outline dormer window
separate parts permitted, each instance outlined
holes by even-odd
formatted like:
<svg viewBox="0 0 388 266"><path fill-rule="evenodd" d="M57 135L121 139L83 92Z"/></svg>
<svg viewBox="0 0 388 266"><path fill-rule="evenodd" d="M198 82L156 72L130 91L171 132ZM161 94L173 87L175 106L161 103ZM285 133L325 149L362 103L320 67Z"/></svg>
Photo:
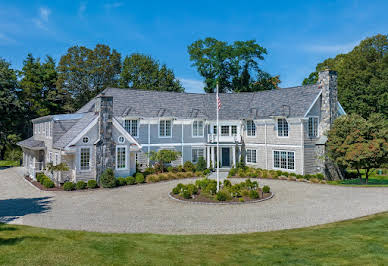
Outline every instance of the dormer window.
<svg viewBox="0 0 388 266"><path fill-rule="evenodd" d="M289 135L289 131L288 124L287 120L283 118L279 118L277 121L278 136L281 137L288 137Z"/></svg>
<svg viewBox="0 0 388 266"><path fill-rule="evenodd" d="M247 123L247 136L255 136L256 134L256 128L255 124L253 120L248 120Z"/></svg>
<svg viewBox="0 0 388 266"><path fill-rule="evenodd" d="M124 122L124 127L128 133L134 137L138 137L138 120L134 119L126 119Z"/></svg>

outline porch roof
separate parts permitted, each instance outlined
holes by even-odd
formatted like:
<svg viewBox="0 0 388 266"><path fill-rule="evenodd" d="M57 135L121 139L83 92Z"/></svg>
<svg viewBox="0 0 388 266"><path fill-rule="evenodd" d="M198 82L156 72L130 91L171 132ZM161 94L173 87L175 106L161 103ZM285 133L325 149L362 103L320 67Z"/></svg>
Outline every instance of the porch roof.
<svg viewBox="0 0 388 266"><path fill-rule="evenodd" d="M37 150L40 150L45 148L44 142L42 141L36 140L32 137L31 137L27 139L19 142L16 144L18 145L25 148Z"/></svg>

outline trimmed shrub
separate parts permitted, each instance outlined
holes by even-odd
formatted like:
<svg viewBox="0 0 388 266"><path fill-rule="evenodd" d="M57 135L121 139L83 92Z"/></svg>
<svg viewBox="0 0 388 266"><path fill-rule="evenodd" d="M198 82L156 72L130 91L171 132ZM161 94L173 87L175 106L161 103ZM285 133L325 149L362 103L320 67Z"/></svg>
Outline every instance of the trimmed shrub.
<svg viewBox="0 0 388 266"><path fill-rule="evenodd" d="M231 198L227 191L223 190L220 190L216 195L216 199L219 201L225 201Z"/></svg>
<svg viewBox="0 0 388 266"><path fill-rule="evenodd" d="M185 177L185 173L183 172L179 172L176 174L179 179L184 178Z"/></svg>
<svg viewBox="0 0 388 266"><path fill-rule="evenodd" d="M128 185L132 185L136 184L136 182L135 177L131 176L129 176L125 178L126 184Z"/></svg>
<svg viewBox="0 0 388 266"><path fill-rule="evenodd" d="M268 171L264 170L262 172L262 178L268 178Z"/></svg>
<svg viewBox="0 0 388 266"><path fill-rule="evenodd" d="M176 195L180 193L180 189L178 187L174 187L172 191L172 193Z"/></svg>
<svg viewBox="0 0 388 266"><path fill-rule="evenodd" d="M43 178L46 176L42 173L38 173L36 176L36 180L40 183L42 178Z"/></svg>
<svg viewBox="0 0 388 266"><path fill-rule="evenodd" d="M168 166L167 169L168 172L173 172L174 171L174 167L172 166Z"/></svg>
<svg viewBox="0 0 388 266"><path fill-rule="evenodd" d="M48 188L52 188L56 186L55 185L53 181L48 178L44 178L43 181L43 183L42 183L44 187Z"/></svg>
<svg viewBox="0 0 388 266"><path fill-rule="evenodd" d="M263 193L269 193L270 191L270 187L266 185L262 188Z"/></svg>
<svg viewBox="0 0 388 266"><path fill-rule="evenodd" d="M256 190L252 190L249 192L249 196L251 199L255 199L259 198L259 195L257 191Z"/></svg>
<svg viewBox="0 0 388 266"><path fill-rule="evenodd" d="M169 172L167 175L168 180L172 180L177 178L177 175L173 172Z"/></svg>
<svg viewBox="0 0 388 266"><path fill-rule="evenodd" d="M296 174L296 178L299 179L303 179L303 175L298 174L297 176Z"/></svg>
<svg viewBox="0 0 388 266"><path fill-rule="evenodd" d="M76 189L78 190L82 190L86 188L87 184L83 181L78 181L76 184Z"/></svg>
<svg viewBox="0 0 388 266"><path fill-rule="evenodd" d="M159 175L155 174L150 174L152 175L148 175L146 178L146 182L149 183L153 183L161 181L159 179ZM134 177L135 182L136 184L136 181Z"/></svg>
<svg viewBox="0 0 388 266"><path fill-rule="evenodd" d="M216 182L212 182L210 183L206 186L205 191L213 195L214 194L216 193L217 189L217 184Z"/></svg>
<svg viewBox="0 0 388 266"><path fill-rule="evenodd" d="M205 160L202 156L198 158L198 161L196 165L196 171L202 171L206 169L206 162Z"/></svg>
<svg viewBox="0 0 388 266"><path fill-rule="evenodd" d="M248 196L249 194L249 190L245 189L243 189L240 191L242 197L243 196Z"/></svg>
<svg viewBox="0 0 388 266"><path fill-rule="evenodd" d="M112 188L116 186L116 178L114 177L114 173L112 169L110 168L108 168L101 174L100 181L102 187L107 188Z"/></svg>
<svg viewBox="0 0 388 266"><path fill-rule="evenodd" d="M239 198L239 202L245 202L244 198Z"/></svg>
<svg viewBox="0 0 388 266"><path fill-rule="evenodd" d="M211 172L211 170L209 169L205 169L203 172L204 175L209 175Z"/></svg>
<svg viewBox="0 0 388 266"><path fill-rule="evenodd" d="M312 178L312 175L308 174L307 174L303 177L308 180Z"/></svg>
<svg viewBox="0 0 388 266"><path fill-rule="evenodd" d="M71 191L75 189L75 184L71 182L65 182L63 188L65 191Z"/></svg>
<svg viewBox="0 0 388 266"><path fill-rule="evenodd" d="M237 173L237 168L231 168L231 169L228 174L228 176L230 176L231 177L236 175Z"/></svg>
<svg viewBox="0 0 388 266"><path fill-rule="evenodd" d="M89 180L88 179L87 186L89 189L94 189L98 187L97 184L96 180Z"/></svg>
<svg viewBox="0 0 388 266"><path fill-rule="evenodd" d="M187 189L191 195L194 195L198 193L198 188L193 184L188 184L187 187Z"/></svg>
<svg viewBox="0 0 388 266"><path fill-rule="evenodd" d="M316 176L318 179L323 180L324 179L324 175L321 173L317 173Z"/></svg>
<svg viewBox="0 0 388 266"><path fill-rule="evenodd" d="M184 164L183 169L184 167L185 172L191 172L195 171L195 167L193 163L190 161L186 161Z"/></svg>
<svg viewBox="0 0 388 266"><path fill-rule="evenodd" d="M223 183L224 186L227 187L231 187L232 185L230 180L225 179Z"/></svg>
<svg viewBox="0 0 388 266"><path fill-rule="evenodd" d="M122 186L126 185L126 179L124 177L120 177L116 179L118 180L116 181L118 186Z"/></svg>
<svg viewBox="0 0 388 266"><path fill-rule="evenodd" d="M189 172L185 172L184 175L185 178L189 178L194 176L194 173L190 171Z"/></svg>
<svg viewBox="0 0 388 266"><path fill-rule="evenodd" d="M144 172L144 176L147 176L154 173L155 172L153 168L149 167L147 168L146 168Z"/></svg>
<svg viewBox="0 0 388 266"><path fill-rule="evenodd" d="M189 189L183 189L181 192L181 196L186 199L190 199L191 197L191 193L187 190Z"/></svg>
<svg viewBox="0 0 388 266"><path fill-rule="evenodd" d="M144 183L145 179L144 180L144 175L141 173L137 173L135 177L136 181L136 183Z"/></svg>

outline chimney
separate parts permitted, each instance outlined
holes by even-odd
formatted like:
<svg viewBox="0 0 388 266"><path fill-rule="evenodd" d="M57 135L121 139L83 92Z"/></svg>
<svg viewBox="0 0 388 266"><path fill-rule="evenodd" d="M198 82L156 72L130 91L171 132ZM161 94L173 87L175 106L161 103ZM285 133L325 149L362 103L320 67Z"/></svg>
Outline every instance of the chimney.
<svg viewBox="0 0 388 266"><path fill-rule="evenodd" d="M99 141L96 145L96 169L97 181L99 182L100 175L108 168L114 169L115 163L115 144L113 140L112 132L113 128L113 97L101 94L96 97L95 109L95 113L98 114L98 127Z"/></svg>
<svg viewBox="0 0 388 266"><path fill-rule="evenodd" d="M319 125L319 131L321 135L327 133L334 121L337 116L337 96L338 92L337 83L337 72L327 69L326 70L319 72L318 83L318 87L322 90L321 113L321 117Z"/></svg>

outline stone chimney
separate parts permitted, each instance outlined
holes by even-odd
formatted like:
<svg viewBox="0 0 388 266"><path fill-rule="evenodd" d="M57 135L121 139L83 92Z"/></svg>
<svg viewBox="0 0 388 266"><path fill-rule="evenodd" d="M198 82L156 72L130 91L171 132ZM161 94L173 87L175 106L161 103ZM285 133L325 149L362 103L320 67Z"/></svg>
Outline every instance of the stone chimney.
<svg viewBox="0 0 388 266"><path fill-rule="evenodd" d="M96 169L97 181L99 182L100 175L108 168L114 169L115 165L115 144L113 140L112 132L113 128L113 96L107 96L102 93L96 97L95 109L95 113L98 114L98 128L99 140L96 146Z"/></svg>
<svg viewBox="0 0 388 266"><path fill-rule="evenodd" d="M337 103L338 99L337 94L338 94L337 81L337 72L328 69L323 71L319 72L318 83L319 88L322 90L321 115L319 126L319 131L321 136L327 132L331 127L334 121L337 116Z"/></svg>

